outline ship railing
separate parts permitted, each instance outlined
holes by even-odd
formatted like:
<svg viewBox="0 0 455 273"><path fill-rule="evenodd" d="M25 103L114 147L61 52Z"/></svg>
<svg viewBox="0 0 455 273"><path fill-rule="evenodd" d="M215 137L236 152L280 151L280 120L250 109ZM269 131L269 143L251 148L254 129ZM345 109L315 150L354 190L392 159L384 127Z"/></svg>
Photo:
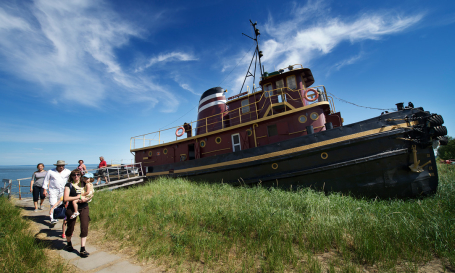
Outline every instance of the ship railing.
<svg viewBox="0 0 455 273"><path fill-rule="evenodd" d="M189 123L192 127L191 136L196 136L198 132L206 133L224 129L227 125L232 126L259 119L264 117L269 114L274 116L274 112L270 107L280 104L284 105L283 112L285 112L299 107L306 106L323 101L329 102L332 114L335 110L335 108L332 97L328 96L325 86L321 85L310 88L319 93L319 99L311 103L303 98L302 93L308 89L291 89L287 87L264 91L258 99L250 103L228 111L203 118ZM131 137L130 142L130 150L152 146L178 140L176 132L181 126L181 125L137 136ZM259 87L254 89L254 93L261 92ZM293 103L297 107L290 107ZM307 95L311 98L316 95ZM198 121L201 126L197 127Z"/></svg>
<svg viewBox="0 0 455 273"><path fill-rule="evenodd" d="M101 168L89 169L85 172L94 174L95 180L99 177L103 180L105 176L109 182L113 179L127 179L145 175L142 166L142 162L127 164L118 164L108 165L107 167ZM9 198L12 192L13 184L17 184L18 191L17 193L20 201L22 198L22 194L21 188L30 188L30 182L32 179L32 177L23 178L15 179L16 183L12 182L15 180L7 179L3 179L4 187L0 192L0 196L7 193ZM105 175L103 178L103 173ZM99 171L102 170L102 172Z"/></svg>

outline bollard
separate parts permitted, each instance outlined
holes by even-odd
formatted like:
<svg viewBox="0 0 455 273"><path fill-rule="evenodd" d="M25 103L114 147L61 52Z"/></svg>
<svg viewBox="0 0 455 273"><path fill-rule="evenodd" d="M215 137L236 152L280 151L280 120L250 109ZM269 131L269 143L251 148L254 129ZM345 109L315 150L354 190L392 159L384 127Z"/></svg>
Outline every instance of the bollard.
<svg viewBox="0 0 455 273"><path fill-rule="evenodd" d="M326 130L328 130L333 129L333 125L332 122L329 122L325 124Z"/></svg>
<svg viewBox="0 0 455 273"><path fill-rule="evenodd" d="M314 129L312 125L306 127L307 133L308 134L314 134Z"/></svg>

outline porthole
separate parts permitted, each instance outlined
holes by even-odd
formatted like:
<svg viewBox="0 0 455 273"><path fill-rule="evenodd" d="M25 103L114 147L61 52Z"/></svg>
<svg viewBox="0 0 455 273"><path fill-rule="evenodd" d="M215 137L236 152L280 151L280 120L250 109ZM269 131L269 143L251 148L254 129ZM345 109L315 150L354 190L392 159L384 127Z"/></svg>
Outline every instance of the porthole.
<svg viewBox="0 0 455 273"><path fill-rule="evenodd" d="M152 155L152 151L149 151L148 154L149 157L153 156Z"/></svg>
<svg viewBox="0 0 455 273"><path fill-rule="evenodd" d="M312 112L310 115L310 117L312 120L316 120L320 117L319 116L316 112Z"/></svg>
<svg viewBox="0 0 455 273"><path fill-rule="evenodd" d="M219 144L220 144L222 140L221 137L217 137L215 140L216 143Z"/></svg>
<svg viewBox="0 0 455 273"><path fill-rule="evenodd" d="M163 154L167 154L168 152L167 148L166 147L163 151Z"/></svg>
<svg viewBox="0 0 455 273"><path fill-rule="evenodd" d="M328 158L328 154L326 152L322 152L324 153L321 153L321 158L323 159L327 159Z"/></svg>
<svg viewBox="0 0 455 273"><path fill-rule="evenodd" d="M273 169L277 169L278 168L278 164L277 163L273 163L272 166Z"/></svg>
<svg viewBox="0 0 455 273"><path fill-rule="evenodd" d="M252 134L252 130L251 129L247 129L246 131L248 136L251 136Z"/></svg>
<svg viewBox="0 0 455 273"><path fill-rule="evenodd" d="M203 139L200 143L200 147L205 147L206 145L206 143Z"/></svg>
<svg viewBox="0 0 455 273"><path fill-rule="evenodd" d="M305 123L307 121L307 117L305 115L301 115L298 119L300 123Z"/></svg>

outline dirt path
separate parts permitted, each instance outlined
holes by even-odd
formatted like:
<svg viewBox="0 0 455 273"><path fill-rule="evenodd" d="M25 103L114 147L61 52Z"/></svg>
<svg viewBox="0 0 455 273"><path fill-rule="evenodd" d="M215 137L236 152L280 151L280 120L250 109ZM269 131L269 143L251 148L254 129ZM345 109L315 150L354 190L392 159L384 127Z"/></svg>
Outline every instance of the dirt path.
<svg viewBox="0 0 455 273"><path fill-rule="evenodd" d="M37 239L49 242L52 253L59 256L67 261L70 266L77 272L126 272L130 273L145 272L161 272L166 271L161 267L157 267L150 264L139 265L137 261L126 255L123 255L117 251L110 251L101 244L95 245L97 236L93 236L95 240L91 239L90 232L87 240L86 249L90 254L86 259L79 256L80 242L79 232L80 234L79 220L76 224L72 241L74 249L73 253L65 250L67 240L62 238L62 219L53 228L50 223L48 215L49 209L49 204L47 199L43 205L43 210L39 210L38 212L34 212L33 201L29 198L20 200L16 199L13 201L15 205L22 208L24 218L31 220L33 224L32 229L36 232L35 236Z"/></svg>

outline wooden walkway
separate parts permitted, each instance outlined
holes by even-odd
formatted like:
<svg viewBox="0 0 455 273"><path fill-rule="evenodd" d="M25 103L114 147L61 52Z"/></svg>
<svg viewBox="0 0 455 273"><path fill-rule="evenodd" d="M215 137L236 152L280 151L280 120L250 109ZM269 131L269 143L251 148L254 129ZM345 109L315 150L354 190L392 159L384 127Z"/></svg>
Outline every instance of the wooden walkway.
<svg viewBox="0 0 455 273"><path fill-rule="evenodd" d="M112 190L116 189L121 188L126 188L130 186L143 184L143 183L147 182L147 180L146 176L135 176L137 177L132 177L118 180L111 182L107 184L94 185L95 192L96 191Z"/></svg>

